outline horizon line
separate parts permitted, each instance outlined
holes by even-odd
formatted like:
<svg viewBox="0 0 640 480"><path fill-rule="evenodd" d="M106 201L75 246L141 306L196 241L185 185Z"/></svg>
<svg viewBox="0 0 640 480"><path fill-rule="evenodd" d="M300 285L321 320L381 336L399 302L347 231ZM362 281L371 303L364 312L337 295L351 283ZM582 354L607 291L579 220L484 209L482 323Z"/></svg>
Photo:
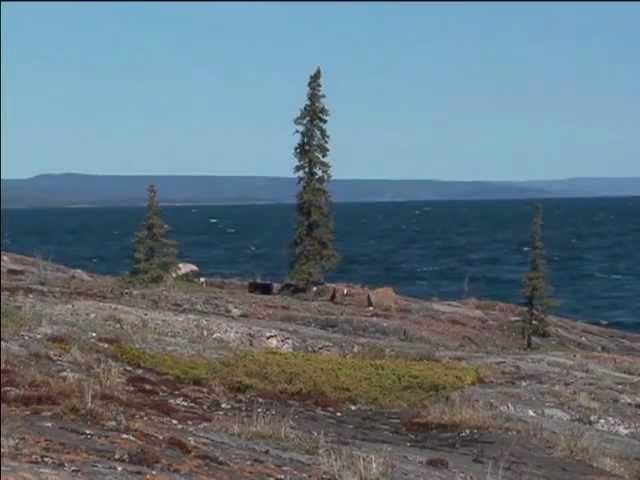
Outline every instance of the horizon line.
<svg viewBox="0 0 640 480"><path fill-rule="evenodd" d="M332 181L336 180L341 181L388 181L405 182L412 181L452 182L471 183L475 182L494 183L511 183L583 180L595 179L599 180L640 179L640 175L636 176L580 176L526 179L512 180L471 180L424 178L415 179L403 178L332 178ZM67 172L61 172L59 173L43 173L25 177L0 178L1 181L26 180L31 180L45 176L82 176L105 177L208 177L231 178L253 178L276 179L295 179L298 177L292 176L270 175L230 175L208 174L113 174L91 173Z"/></svg>

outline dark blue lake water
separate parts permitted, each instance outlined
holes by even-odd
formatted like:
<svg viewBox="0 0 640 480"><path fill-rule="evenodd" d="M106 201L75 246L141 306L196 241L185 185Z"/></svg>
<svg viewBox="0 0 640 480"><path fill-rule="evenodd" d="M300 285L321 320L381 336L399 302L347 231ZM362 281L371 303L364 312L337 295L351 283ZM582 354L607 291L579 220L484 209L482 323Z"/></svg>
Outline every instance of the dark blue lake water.
<svg viewBox="0 0 640 480"><path fill-rule="evenodd" d="M510 302L520 302L521 278L527 268L531 201L465 201L341 204L335 206L337 244L343 260L329 279L373 285L390 285L403 294L425 298L458 299L464 296L467 277L467 295ZM544 238L555 296L561 303L555 312L577 319L640 331L640 197L616 199L557 199L544 201ZM173 237L180 242L181 259L199 265L206 276L239 277L261 276L266 279L283 280L288 265L287 246L293 231L294 206L290 205L253 205L249 206L184 206L163 208L165 221L171 225ZM72 208L66 209L2 209L2 248L27 255L39 255L63 264L105 274L120 274L130 267L131 237L144 216L144 208Z"/></svg>

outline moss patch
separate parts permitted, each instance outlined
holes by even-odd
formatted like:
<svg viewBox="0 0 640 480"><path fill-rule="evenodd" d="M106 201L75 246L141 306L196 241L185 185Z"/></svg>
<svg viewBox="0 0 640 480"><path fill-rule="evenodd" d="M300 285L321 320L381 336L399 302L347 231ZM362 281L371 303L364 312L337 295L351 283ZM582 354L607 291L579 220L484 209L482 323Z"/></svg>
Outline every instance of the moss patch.
<svg viewBox="0 0 640 480"><path fill-rule="evenodd" d="M209 383L219 384L234 393L252 393L264 396L310 401L323 405L332 405L346 403L370 404L385 407L413 407L427 404L434 395L447 393L478 382L480 378L476 369L456 363L394 359L373 360L307 353L286 353L269 351L237 353L215 362L181 358L173 355L148 353L131 346L117 345L112 347L119 359L133 366L152 369L167 375L182 383L202 385Z"/></svg>
<svg viewBox="0 0 640 480"><path fill-rule="evenodd" d="M134 367L152 369L169 376L181 383L197 385L206 385L212 378L213 374L212 363L197 359L191 359L179 357L168 353L152 353L146 352L135 347L122 344L117 344L112 347L114 352L118 359Z"/></svg>
<svg viewBox="0 0 640 480"><path fill-rule="evenodd" d="M273 395L304 400L369 404L387 407L405 407L425 404L433 395L452 391L479 381L479 376L475 369L452 363L395 359L372 360L306 353L286 353L265 351L241 353L220 361L217 370L218 381L229 390L239 392L253 392L264 395Z"/></svg>

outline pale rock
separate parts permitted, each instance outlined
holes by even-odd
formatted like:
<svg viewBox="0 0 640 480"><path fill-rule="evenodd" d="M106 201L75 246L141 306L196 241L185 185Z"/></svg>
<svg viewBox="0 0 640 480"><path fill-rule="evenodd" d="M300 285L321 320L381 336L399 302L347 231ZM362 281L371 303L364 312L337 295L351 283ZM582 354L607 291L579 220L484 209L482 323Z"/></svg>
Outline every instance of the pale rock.
<svg viewBox="0 0 640 480"><path fill-rule="evenodd" d="M172 275L174 278L189 275L194 275L201 270L195 265L190 263L178 263Z"/></svg>

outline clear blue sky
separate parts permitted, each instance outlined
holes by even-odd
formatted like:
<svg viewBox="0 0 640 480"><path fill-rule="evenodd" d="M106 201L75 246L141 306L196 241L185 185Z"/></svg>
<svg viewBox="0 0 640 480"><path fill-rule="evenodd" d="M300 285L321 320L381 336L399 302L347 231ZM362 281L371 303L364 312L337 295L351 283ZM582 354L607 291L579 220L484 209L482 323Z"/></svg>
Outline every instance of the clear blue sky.
<svg viewBox="0 0 640 480"><path fill-rule="evenodd" d="M322 66L330 118L333 171L336 178L424 178L474 180L542 179L575 176L640 176L640 3L499 4L429 3L151 3L2 4L1 39L1 177L18 178L44 173L73 172L111 174L201 174L290 176L293 164L294 129L292 121L304 101L307 77L317 65Z"/></svg>

